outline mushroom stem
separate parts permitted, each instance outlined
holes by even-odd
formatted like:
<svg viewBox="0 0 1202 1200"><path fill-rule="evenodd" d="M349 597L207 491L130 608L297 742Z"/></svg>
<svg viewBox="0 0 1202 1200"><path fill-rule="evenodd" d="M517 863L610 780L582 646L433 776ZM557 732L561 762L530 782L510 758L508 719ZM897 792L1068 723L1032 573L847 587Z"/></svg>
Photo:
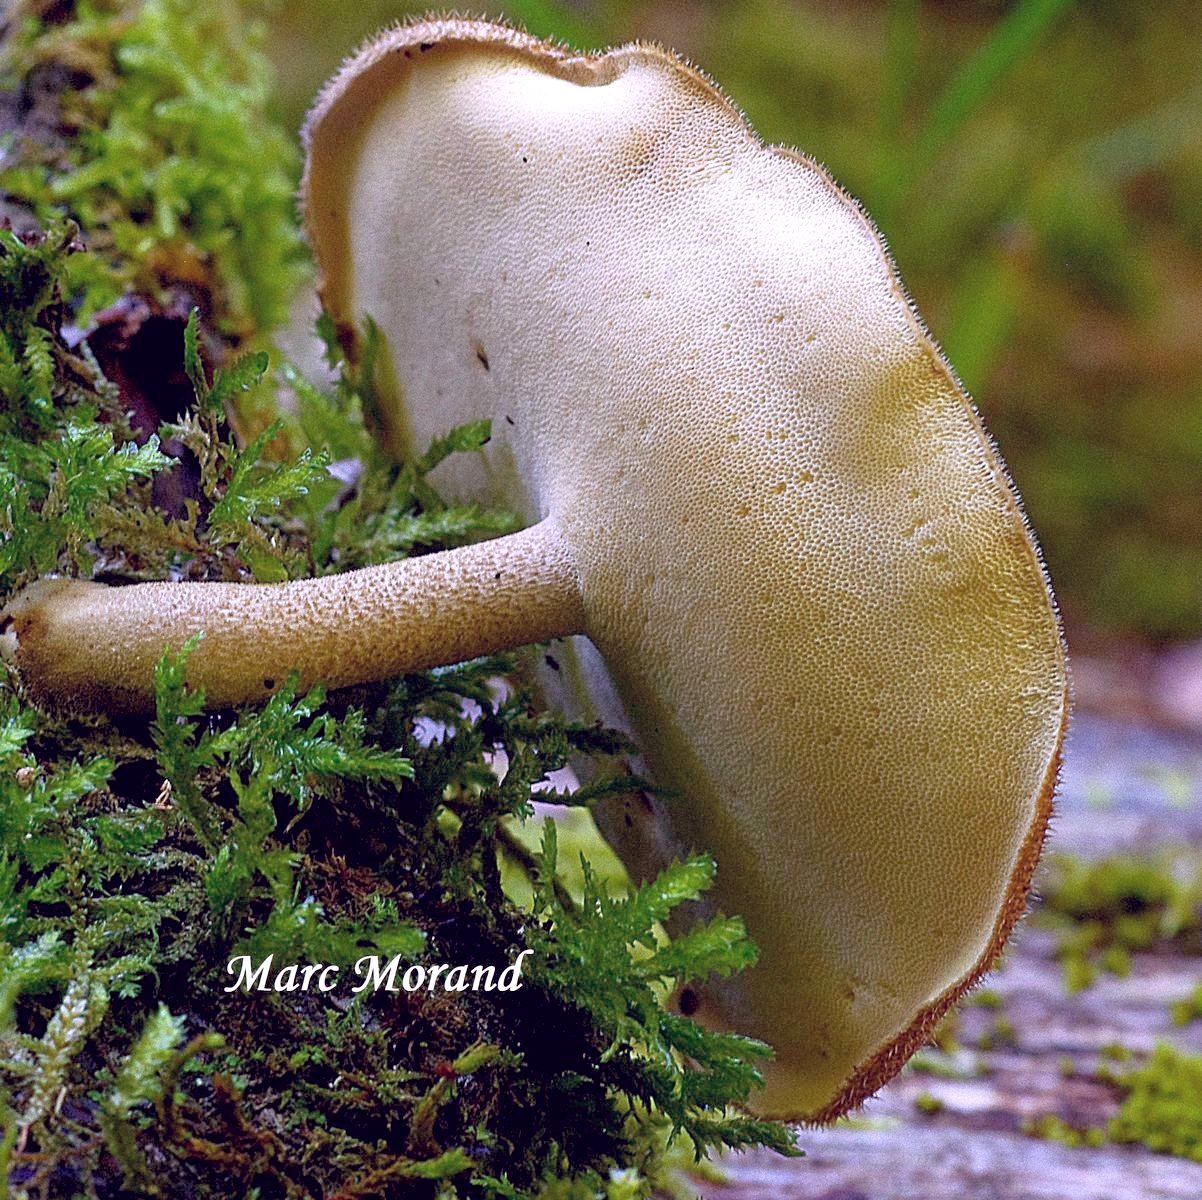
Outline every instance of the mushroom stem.
<svg viewBox="0 0 1202 1200"><path fill-rule="evenodd" d="M70 580L41 580L18 594L0 616L0 652L17 666L38 702L59 708L134 712L152 709L154 666L166 648L176 649L199 630L204 636L187 664L189 682L204 689L210 706L257 701L273 692L292 670L299 671L301 688L320 680L335 688L379 679L585 631L577 570L553 523L545 521L519 533L466 547L331 576L279 584L148 583L118 588Z"/></svg>

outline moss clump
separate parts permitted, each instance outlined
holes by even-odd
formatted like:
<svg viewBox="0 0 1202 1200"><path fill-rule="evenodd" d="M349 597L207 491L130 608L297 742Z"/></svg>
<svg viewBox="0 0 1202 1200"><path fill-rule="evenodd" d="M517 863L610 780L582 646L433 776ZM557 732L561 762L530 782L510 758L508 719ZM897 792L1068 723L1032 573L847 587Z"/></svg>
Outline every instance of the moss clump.
<svg viewBox="0 0 1202 1200"><path fill-rule="evenodd" d="M293 144L265 116L270 77L266 60L250 40L234 0L197 5L184 0L98 0L63 6L24 2L19 7L2 64L9 88L33 95L48 73L67 73L58 90L57 131L17 139L17 159L6 167L3 184L10 198L27 204L42 224L70 215L77 220L92 253L70 263L72 290L83 319L130 291L160 301L167 289L188 287L224 335L238 341L282 322L304 264L292 208L298 160Z"/></svg>
<svg viewBox="0 0 1202 1200"><path fill-rule="evenodd" d="M978 988L967 997L965 1002L967 1006L983 1008L994 1011L1000 1010L1003 1006L1003 998L996 990L989 988Z"/></svg>
<svg viewBox="0 0 1202 1200"><path fill-rule="evenodd" d="M1139 1144L1157 1152L1202 1162L1202 1056L1187 1053L1160 1042L1147 1060L1120 1073L1109 1067L1099 1068L1098 1076L1113 1084L1124 1096L1120 1109L1105 1127L1079 1127L1051 1114L1027 1125L1026 1132L1073 1147L1098 1147L1106 1143ZM1121 1060L1130 1059L1130 1052L1124 1051Z"/></svg>
<svg viewBox="0 0 1202 1200"><path fill-rule="evenodd" d="M1126 1094L1118 1115L1110 1121L1107 1132L1111 1141L1123 1143L1139 1143L1153 1150L1202 1162L1202 1056L1188 1054L1161 1042L1147 1062L1117 1077L1115 1081Z"/></svg>
<svg viewBox="0 0 1202 1200"><path fill-rule="evenodd" d="M1178 1026L1184 1026L1196 1020L1202 1019L1202 984L1197 984L1189 996L1177 1001L1172 1004L1170 1010L1173 1023Z"/></svg>
<svg viewBox="0 0 1202 1200"><path fill-rule="evenodd" d="M1101 969L1123 976L1130 970L1130 953L1168 942L1190 953L1202 953L1202 872L1192 856L1181 854L1156 857L1118 856L1089 863L1063 854L1050 858L1043 881L1043 897L1036 921L1055 930L1059 938L1058 953L1064 965L1066 986L1073 993L1091 984Z"/></svg>
<svg viewBox="0 0 1202 1200"><path fill-rule="evenodd" d="M1055 1115L1046 1115L1024 1124L1023 1131L1028 1135L1061 1144L1073 1148L1097 1148L1106 1144L1106 1133L1102 1128L1077 1126Z"/></svg>
<svg viewBox="0 0 1202 1200"><path fill-rule="evenodd" d="M89 573L96 557L95 545L119 523L113 502L138 480L145 481L169 462L153 437L140 447L132 439L120 396L104 380L85 346L72 351L61 338L66 311L59 289L80 249L72 227L60 225L45 237L22 237L0 228L0 423L0 589L5 591L43 572Z"/></svg>
<svg viewBox="0 0 1202 1200"><path fill-rule="evenodd" d="M994 1019L989 1028L983 1032L978 1039L978 1047L982 1050L989 1051L998 1049L1002 1047L1011 1047L1017 1045L1017 1032L1012 1022L1003 1015L998 1015Z"/></svg>

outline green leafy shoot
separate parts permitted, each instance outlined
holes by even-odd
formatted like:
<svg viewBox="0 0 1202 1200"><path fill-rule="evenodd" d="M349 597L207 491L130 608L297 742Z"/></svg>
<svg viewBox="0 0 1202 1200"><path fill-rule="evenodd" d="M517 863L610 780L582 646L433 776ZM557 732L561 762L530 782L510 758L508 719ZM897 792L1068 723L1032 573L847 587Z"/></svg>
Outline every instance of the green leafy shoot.
<svg viewBox="0 0 1202 1200"><path fill-rule="evenodd" d="M208 404L209 386L199 350L199 309L195 306L190 310L184 331L184 366L185 372L192 386L199 406L203 409Z"/></svg>
<svg viewBox="0 0 1202 1200"><path fill-rule="evenodd" d="M654 880L614 900L585 863L583 904L578 908L565 906L555 885L557 874L557 837L553 821L545 824L534 909L546 917L550 926L531 932L540 976L546 986L585 1009L610 1039L603 1058L626 1057L632 1074L627 1089L630 1098L662 1113L671 1124L671 1136L686 1133L699 1157L710 1147L767 1144L784 1153L795 1153L792 1136L784 1126L726 1112L728 1106L744 1103L762 1078L756 1064L771 1055L770 1047L747 1037L706 1031L691 1020L665 1011L655 985L684 984L740 971L753 964L757 956L740 919L722 917L699 923L675 941L666 942L661 926L679 905L700 899L715 878L713 861L701 855L669 866Z"/></svg>
<svg viewBox="0 0 1202 1200"><path fill-rule="evenodd" d="M151 733L163 779L170 785L173 803L207 850L214 851L219 840L220 817L214 805L203 797L198 780L200 769L215 764L219 750L216 737L207 731L201 731L195 720L204 710L204 690L190 688L186 681L187 660L203 636L198 632L176 652L166 650L156 666L155 683L156 716Z"/></svg>
<svg viewBox="0 0 1202 1200"><path fill-rule="evenodd" d="M397 752L365 744L366 726L362 713L350 708L340 719L319 711L326 695L320 684L298 698L295 674L288 678L263 707L216 733L198 721L205 697L186 683L187 660L201 643L195 636L178 653L165 652L156 669L156 718L152 728L160 766L177 809L213 857L204 883L212 913L229 927L242 917L259 880L272 896L272 908L258 942L297 951L322 947L325 961L343 961L349 953L320 921L321 908L293 894L295 855L277 843L277 798L285 798L301 811L340 780L396 782L413 778L413 765ZM223 813L204 798L198 783L202 770L220 768L236 797L236 814ZM369 943L417 952L423 941L411 928L394 921L371 924ZM363 945L362 931L352 941Z"/></svg>
<svg viewBox="0 0 1202 1200"><path fill-rule="evenodd" d="M113 1117L124 1118L136 1104L155 1099L161 1092L161 1075L183 1038L183 1020L171 1014L165 1005L160 1004L150 1015L120 1070L113 1087L106 1100L106 1109Z"/></svg>
<svg viewBox="0 0 1202 1200"><path fill-rule="evenodd" d="M292 463L270 463L263 460L264 450L280 430L278 421L266 429L233 459L224 492L211 508L209 514L209 537L213 544L244 545L246 527L265 517L278 515L299 499L328 483L328 456L323 453L313 454L307 449ZM220 374L211 394L215 394L222 379Z"/></svg>
<svg viewBox="0 0 1202 1200"><path fill-rule="evenodd" d="M8 588L55 569L69 574L89 572L94 558L92 546L111 526L115 503L134 486L144 483L174 461L161 453L155 437L142 446L127 438L124 413L92 361L65 348L59 339L63 285L69 260L78 252L71 227L60 226L43 238L21 238L9 230L0 230L0 426L0 588Z"/></svg>

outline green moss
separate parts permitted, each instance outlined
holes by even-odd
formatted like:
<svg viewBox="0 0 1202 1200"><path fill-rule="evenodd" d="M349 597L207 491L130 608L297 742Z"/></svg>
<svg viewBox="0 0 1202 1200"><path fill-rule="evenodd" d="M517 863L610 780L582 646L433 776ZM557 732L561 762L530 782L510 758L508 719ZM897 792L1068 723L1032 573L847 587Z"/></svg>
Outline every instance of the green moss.
<svg viewBox="0 0 1202 1200"><path fill-rule="evenodd" d="M1178 1026L1183 1026L1193 1021L1202 1019L1202 984L1198 984L1189 996L1173 1003L1170 1010L1173 1023Z"/></svg>
<svg viewBox="0 0 1202 1200"><path fill-rule="evenodd" d="M1124 1094L1118 1113L1103 1127L1078 1127L1054 1115L1047 1115L1026 1125L1024 1132L1075 1147L1097 1147L1109 1143L1140 1144L1152 1150L1202 1162L1202 1056L1189 1054L1161 1042L1148 1059L1121 1072L1104 1065L1097 1074ZM1107 1058L1125 1063L1134 1057L1124 1047L1110 1047Z"/></svg>
<svg viewBox="0 0 1202 1200"><path fill-rule="evenodd" d="M135 496L145 496L144 482L171 461L159 451L156 437L141 446L131 440L121 399L107 383L86 352L71 351L61 339L65 309L60 291L79 253L72 226L59 225L44 238L23 239L8 229L0 232L0 424L0 591L52 569L68 574L89 573L96 554L94 545L114 526L115 504L135 485Z"/></svg>
<svg viewBox="0 0 1202 1200"><path fill-rule="evenodd" d="M1076 1126L1055 1115L1047 1115L1026 1123L1023 1128L1024 1132L1030 1136L1056 1142L1072 1148L1098 1148L1106 1143L1106 1135L1104 1130L1097 1128Z"/></svg>
<svg viewBox="0 0 1202 1200"><path fill-rule="evenodd" d="M950 1053L936 1050L921 1049L909 1061L906 1069L916 1073L951 1079L968 1079L980 1077L983 1068L975 1060L961 1061Z"/></svg>
<svg viewBox="0 0 1202 1200"><path fill-rule="evenodd" d="M1202 870L1191 855L1166 853L1156 857L1119 856L1097 861L1085 861L1063 855L1052 856L1044 870L1042 903L1035 920L1058 932L1058 953L1064 966L1066 986L1071 994L1091 984L1101 969L1123 977L1130 971L1131 953L1169 942L1194 954L1202 950Z"/></svg>
<svg viewBox="0 0 1202 1200"><path fill-rule="evenodd" d="M1110 1140L1122 1143L1138 1143L1156 1151L1202 1162L1202 1056L1188 1054L1162 1042L1148 1061L1119 1077L1118 1083L1126 1094L1118 1115L1110 1121L1107 1132Z"/></svg>
<svg viewBox="0 0 1202 1200"><path fill-rule="evenodd" d="M1017 1032L1012 1022L1003 1015L998 1015L987 1030L982 1033L978 1040L979 1049L989 1051L1005 1046L1013 1046L1017 1044Z"/></svg>
<svg viewBox="0 0 1202 1200"><path fill-rule="evenodd" d="M985 1008L991 1010L999 1010L1003 1005L1002 995L995 990L988 988L978 988L969 995L966 1002L969 1006Z"/></svg>
<svg viewBox="0 0 1202 1200"><path fill-rule="evenodd" d="M80 1L70 22L49 26L30 21L7 47L7 75L19 86L53 63L63 64L90 77L87 85L64 93L61 123L71 137L61 149L23 143L0 177L0 187L31 206L43 222L71 214L79 223L92 254L75 259L68 269L85 318L129 290L154 298L182 285L197 296L223 334L240 340L281 323L304 265L292 207L299 158L293 145L265 116L271 74L265 59L247 35L234 0L197 5L184 0Z"/></svg>
<svg viewBox="0 0 1202 1200"><path fill-rule="evenodd" d="M1111 1062L1124 1063L1132 1061L1134 1055L1130 1048L1119 1042L1104 1043L1099 1049L1099 1054L1103 1059Z"/></svg>

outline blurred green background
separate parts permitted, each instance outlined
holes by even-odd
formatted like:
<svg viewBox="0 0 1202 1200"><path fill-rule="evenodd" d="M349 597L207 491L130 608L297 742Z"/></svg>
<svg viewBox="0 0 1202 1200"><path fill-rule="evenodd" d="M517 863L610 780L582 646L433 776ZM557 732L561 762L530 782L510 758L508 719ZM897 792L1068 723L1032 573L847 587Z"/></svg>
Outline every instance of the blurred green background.
<svg viewBox="0 0 1202 1200"><path fill-rule="evenodd" d="M482 8L586 48L643 37L670 45L706 69L740 105L764 139L794 144L821 161L867 208L885 235L921 312L978 402L1025 500L1072 630L1087 625L1156 641L1202 634L1202 75L1202 4L1129 0L858 0L737 0L732 4L691 0L514 0ZM276 0L266 20L265 43L277 64L284 117L296 128L315 89L367 34L424 7L370 0Z"/></svg>

